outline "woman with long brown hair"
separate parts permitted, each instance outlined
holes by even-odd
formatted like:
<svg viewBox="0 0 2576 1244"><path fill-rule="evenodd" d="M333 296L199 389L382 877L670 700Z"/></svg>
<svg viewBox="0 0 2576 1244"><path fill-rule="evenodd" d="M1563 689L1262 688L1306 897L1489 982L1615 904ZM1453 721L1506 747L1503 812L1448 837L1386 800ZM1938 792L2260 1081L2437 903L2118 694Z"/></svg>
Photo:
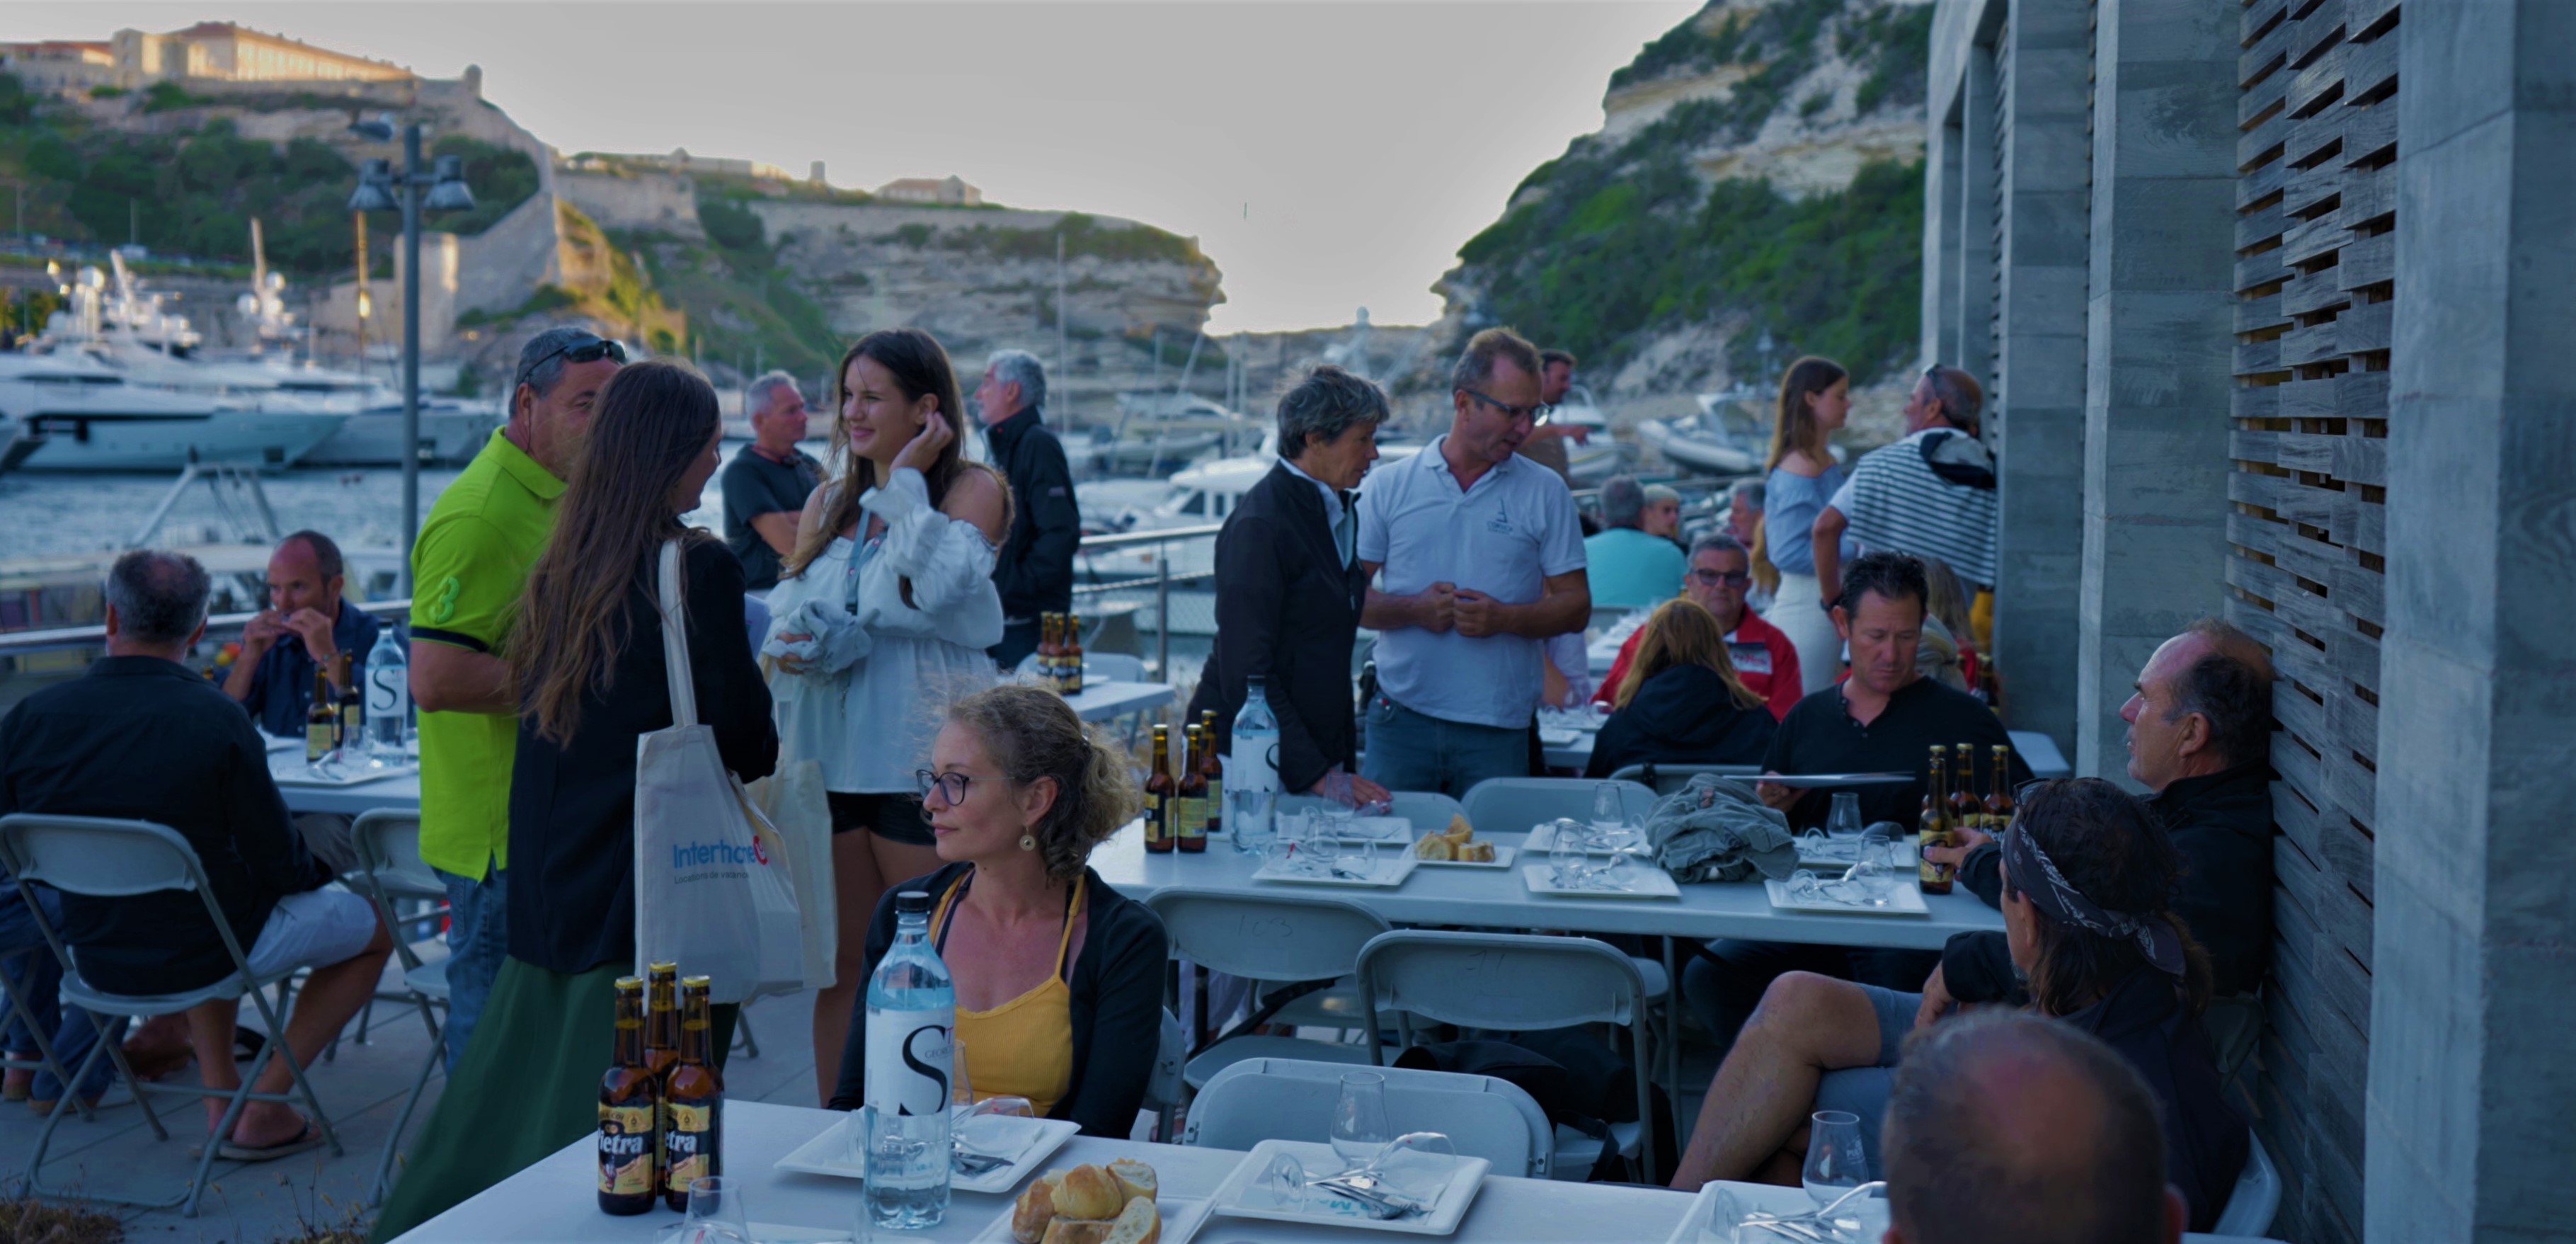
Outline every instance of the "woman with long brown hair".
<svg viewBox="0 0 2576 1244"><path fill-rule="evenodd" d="M1586 776L1605 777L1627 765L1650 762L1662 764L1760 764L1777 725L1762 697L1747 688L1734 668L1723 627L1706 607L1684 596L1660 605L1643 627L1636 652L1613 694L1614 712L1597 735Z"/></svg>
<svg viewBox="0 0 2576 1244"><path fill-rule="evenodd" d="M819 1101L834 1088L852 1004L861 987L867 923L887 882L928 873L939 864L915 782L946 704L996 681L986 649L1002 639L1003 612L992 576L997 546L1009 528L1009 492L998 472L960 456L965 416L954 371L938 340L915 328L871 333L850 347L840 364L834 446L841 451L841 475L810 497L779 587L769 599L775 621L764 651L777 658L777 713L783 758L819 760L831 809L839 944L835 985L819 993L812 1019Z"/></svg>
<svg viewBox="0 0 2576 1244"><path fill-rule="evenodd" d="M1830 456L1827 437L1844 424L1851 400L1848 370L1828 359L1807 355L1794 362L1782 376L1765 471L1765 505L1762 528L1751 560L1775 567L1779 577L1766 619L1790 638L1798 652L1804 688L1809 694L1832 685L1842 667L1839 634L1823 609L1810 540L1812 524L1845 478L1846 470Z"/></svg>
<svg viewBox="0 0 2576 1244"><path fill-rule="evenodd" d="M509 783L511 874L508 902L508 954L474 1035L376 1226L376 1238L390 1238L588 1133L596 1126L597 1077L613 1039L615 980L633 971L635 910L633 866L637 736L673 725L658 592L660 550L676 540L684 569L683 623L699 719L712 729L725 767L746 780L771 773L777 752L768 694L750 654L740 565L719 538L682 524L716 468L720 425L714 392L705 379L681 365L646 361L619 370L603 390L559 505L554 533L530 574L508 651L521 709L515 766L492 779ZM720 1006L711 1049L727 1049L736 1008Z"/></svg>

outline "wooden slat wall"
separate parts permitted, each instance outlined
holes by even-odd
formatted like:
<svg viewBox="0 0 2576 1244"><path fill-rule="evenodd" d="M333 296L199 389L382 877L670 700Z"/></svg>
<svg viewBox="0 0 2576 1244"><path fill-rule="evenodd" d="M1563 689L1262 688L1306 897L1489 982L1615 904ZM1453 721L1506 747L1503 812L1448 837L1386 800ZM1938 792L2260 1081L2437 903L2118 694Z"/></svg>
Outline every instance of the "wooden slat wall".
<svg viewBox="0 0 2576 1244"><path fill-rule="evenodd" d="M2393 267L2398 0L2244 0L2241 20L2235 391L2231 415L2230 618L2271 646L2278 675L2275 694L2275 951L2255 1093L2259 1133L2285 1174L2284 1204L2270 1235L2315 1244L2360 1239L2371 968L2373 816Z"/></svg>

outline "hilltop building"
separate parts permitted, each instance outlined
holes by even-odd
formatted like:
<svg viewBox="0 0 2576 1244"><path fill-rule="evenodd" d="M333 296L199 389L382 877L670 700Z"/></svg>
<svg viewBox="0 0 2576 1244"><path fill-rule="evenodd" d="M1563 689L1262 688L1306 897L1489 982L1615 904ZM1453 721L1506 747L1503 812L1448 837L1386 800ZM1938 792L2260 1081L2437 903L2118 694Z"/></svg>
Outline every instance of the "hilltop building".
<svg viewBox="0 0 2576 1244"><path fill-rule="evenodd" d="M339 52L227 22L203 22L183 29L159 34L132 29L119 30L106 42L56 41L0 44L0 66L32 89L57 91L109 86L130 90L167 80L245 83L296 82L411 82L417 75L403 66Z"/></svg>
<svg viewBox="0 0 2576 1244"><path fill-rule="evenodd" d="M874 192L877 198L888 203L958 206L981 206L985 200L979 188L952 174L944 179L904 178L888 182Z"/></svg>
<svg viewBox="0 0 2576 1244"><path fill-rule="evenodd" d="M793 180L792 175L784 167L763 161L693 155L684 148L677 148L668 154L582 153L565 161L565 167L582 172L611 172L621 170L649 169L690 176L707 175L729 176L779 181Z"/></svg>

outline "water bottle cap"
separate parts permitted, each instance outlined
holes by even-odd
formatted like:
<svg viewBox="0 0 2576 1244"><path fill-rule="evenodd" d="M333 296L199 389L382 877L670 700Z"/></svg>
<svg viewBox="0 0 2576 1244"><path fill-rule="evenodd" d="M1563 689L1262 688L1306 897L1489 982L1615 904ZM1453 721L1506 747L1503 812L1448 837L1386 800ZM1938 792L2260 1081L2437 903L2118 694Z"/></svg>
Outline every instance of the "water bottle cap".
<svg viewBox="0 0 2576 1244"><path fill-rule="evenodd" d="M897 915L916 915L927 916L930 909L930 897L925 891L909 890L897 894Z"/></svg>

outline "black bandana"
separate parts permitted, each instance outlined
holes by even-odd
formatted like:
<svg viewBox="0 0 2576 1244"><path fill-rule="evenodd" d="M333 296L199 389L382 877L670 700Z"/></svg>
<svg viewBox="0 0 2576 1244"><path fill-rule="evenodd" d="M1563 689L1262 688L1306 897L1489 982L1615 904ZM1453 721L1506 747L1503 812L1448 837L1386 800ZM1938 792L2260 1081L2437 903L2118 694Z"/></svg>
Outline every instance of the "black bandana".
<svg viewBox="0 0 2576 1244"><path fill-rule="evenodd" d="M2180 939L2169 920L2145 919L2100 908L2073 886L2041 849L2033 836L2017 820L2004 834L2001 841L2005 869L2014 889L2059 923L2079 927L2105 937L2135 941L2149 962L2160 971L2181 978L2187 967Z"/></svg>

